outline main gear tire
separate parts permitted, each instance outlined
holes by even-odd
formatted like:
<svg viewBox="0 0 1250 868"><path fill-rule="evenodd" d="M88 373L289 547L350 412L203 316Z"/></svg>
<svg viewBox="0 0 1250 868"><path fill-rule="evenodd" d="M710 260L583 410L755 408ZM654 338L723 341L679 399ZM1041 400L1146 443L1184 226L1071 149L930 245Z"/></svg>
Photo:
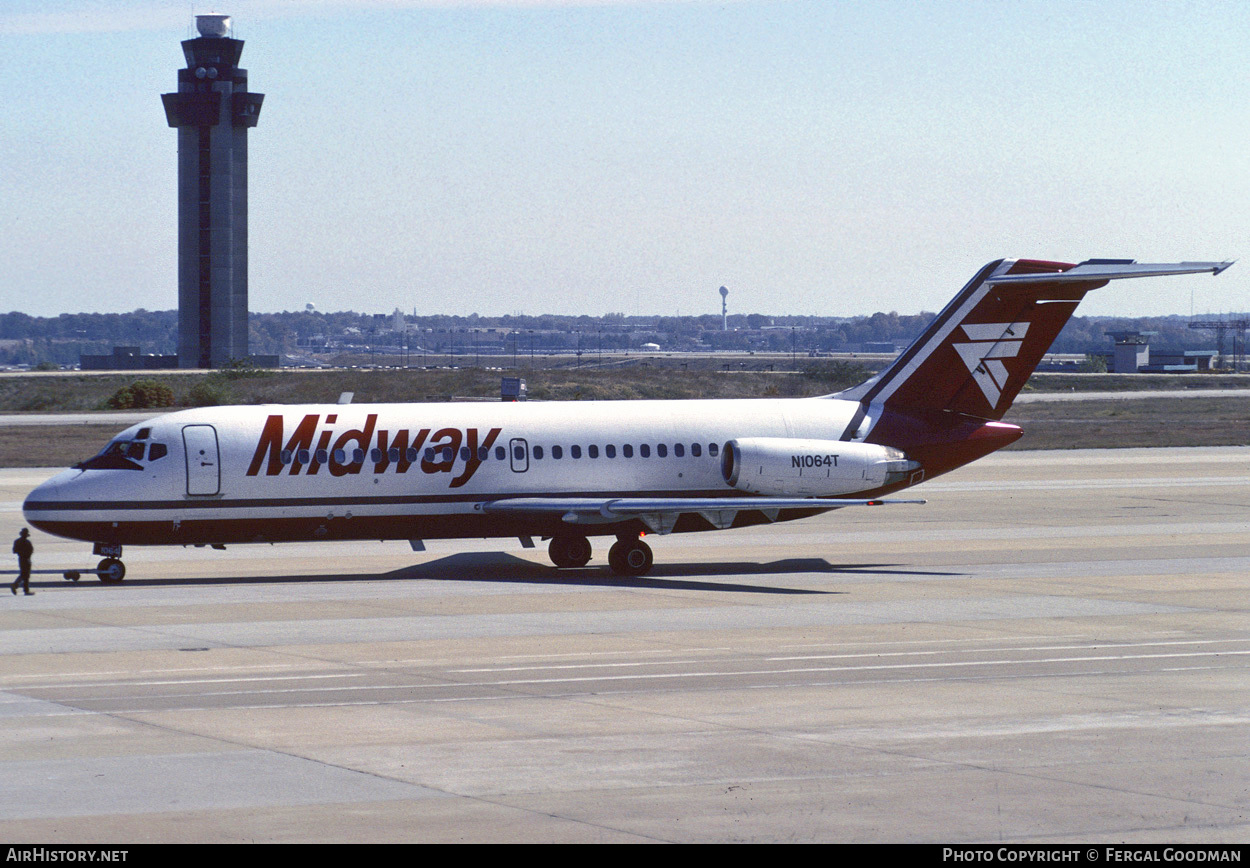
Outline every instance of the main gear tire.
<svg viewBox="0 0 1250 868"><path fill-rule="evenodd" d="M549 556L556 568L578 568L584 566L590 561L592 554L591 544L587 538L579 535L563 535L553 537L549 545Z"/></svg>
<svg viewBox="0 0 1250 868"><path fill-rule="evenodd" d="M613 572L619 575L632 576L642 576L651 569L653 562L653 555L650 547L640 540L634 539L622 539L613 545L609 552L609 565Z"/></svg>

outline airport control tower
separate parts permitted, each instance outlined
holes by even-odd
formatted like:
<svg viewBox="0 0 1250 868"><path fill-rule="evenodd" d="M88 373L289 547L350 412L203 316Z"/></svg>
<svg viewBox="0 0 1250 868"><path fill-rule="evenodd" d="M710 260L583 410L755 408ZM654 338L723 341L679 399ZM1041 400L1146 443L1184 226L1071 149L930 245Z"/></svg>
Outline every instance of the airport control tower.
<svg viewBox="0 0 1250 868"><path fill-rule="evenodd" d="M161 95L169 125L178 129L179 247L179 368L218 368L249 357L248 337L247 130L257 124L264 94L248 93L246 70L237 67L244 42L230 37L230 16L213 14L195 16L199 37L181 42L188 66L178 71L178 91Z"/></svg>

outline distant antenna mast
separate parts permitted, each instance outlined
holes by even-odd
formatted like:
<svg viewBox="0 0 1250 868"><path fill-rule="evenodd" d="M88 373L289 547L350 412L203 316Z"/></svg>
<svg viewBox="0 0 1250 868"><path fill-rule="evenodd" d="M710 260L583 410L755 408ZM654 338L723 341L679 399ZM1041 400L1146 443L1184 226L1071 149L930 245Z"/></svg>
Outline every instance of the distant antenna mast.
<svg viewBox="0 0 1250 868"><path fill-rule="evenodd" d="M1217 365L1224 365L1227 361L1224 352L1226 332L1232 332L1232 345L1231 362L1234 373L1246 369L1246 340L1245 333L1250 327L1250 319L1228 319L1224 320L1192 321L1188 324L1189 329L1215 331L1217 340Z"/></svg>
<svg viewBox="0 0 1250 868"><path fill-rule="evenodd" d="M723 331L727 331L727 298L729 291L726 286L721 286L719 292L722 298L722 327Z"/></svg>

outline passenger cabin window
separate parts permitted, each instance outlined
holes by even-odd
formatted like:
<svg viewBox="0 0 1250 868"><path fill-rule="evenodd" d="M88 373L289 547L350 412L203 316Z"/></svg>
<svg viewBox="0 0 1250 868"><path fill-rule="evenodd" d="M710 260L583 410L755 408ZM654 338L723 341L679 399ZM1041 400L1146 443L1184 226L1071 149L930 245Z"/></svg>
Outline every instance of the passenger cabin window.
<svg viewBox="0 0 1250 868"><path fill-rule="evenodd" d="M599 456L599 450L598 446L593 444L588 446L588 457L591 459L597 459Z"/></svg>
<svg viewBox="0 0 1250 868"><path fill-rule="evenodd" d="M581 447L578 445L574 445L570 447L570 455L572 459L580 459L582 455Z"/></svg>
<svg viewBox="0 0 1250 868"><path fill-rule="evenodd" d="M701 457L701 445L698 443L692 443L691 446L691 451L692 457Z"/></svg>
<svg viewBox="0 0 1250 868"><path fill-rule="evenodd" d="M562 447L557 445L551 447L551 456L553 460L557 460L561 459L563 454Z"/></svg>
<svg viewBox="0 0 1250 868"><path fill-rule="evenodd" d="M614 445L609 444L605 446L605 456L610 459L615 458L616 454L616 450Z"/></svg>
<svg viewBox="0 0 1250 868"><path fill-rule="evenodd" d="M624 444L622 447L622 454L624 458L633 458L633 448L632 444Z"/></svg>

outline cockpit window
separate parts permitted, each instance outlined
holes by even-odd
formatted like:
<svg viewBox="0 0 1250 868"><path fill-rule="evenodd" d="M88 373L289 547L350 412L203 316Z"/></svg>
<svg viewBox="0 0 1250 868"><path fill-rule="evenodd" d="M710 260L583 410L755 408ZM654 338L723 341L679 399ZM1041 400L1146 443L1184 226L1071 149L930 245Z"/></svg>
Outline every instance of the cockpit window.
<svg viewBox="0 0 1250 868"><path fill-rule="evenodd" d="M155 461L165 456L168 451L165 444L146 442L151 433L149 428L141 429L133 439L117 439L111 442L93 458L75 465L75 469L86 470L98 469L133 470L142 470L143 466L139 462L144 461L146 451L148 461Z"/></svg>

